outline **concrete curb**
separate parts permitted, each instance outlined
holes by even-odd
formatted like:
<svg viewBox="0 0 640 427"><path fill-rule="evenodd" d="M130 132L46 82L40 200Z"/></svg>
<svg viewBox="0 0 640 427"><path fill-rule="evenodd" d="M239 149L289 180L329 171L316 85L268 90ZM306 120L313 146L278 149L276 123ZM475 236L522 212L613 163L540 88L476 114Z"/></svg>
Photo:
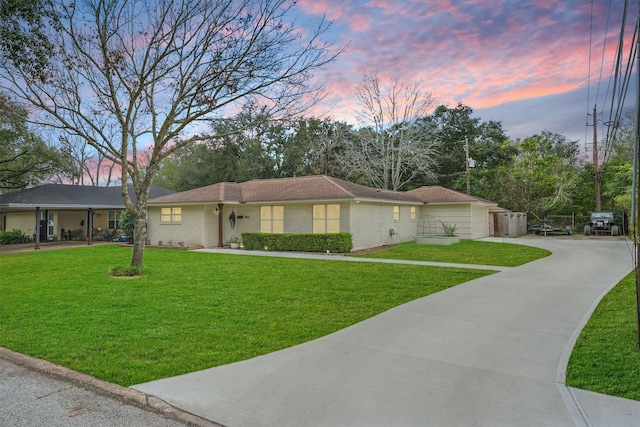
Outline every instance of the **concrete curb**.
<svg viewBox="0 0 640 427"><path fill-rule="evenodd" d="M567 408L571 415L576 427L594 427L580 401L572 390L566 384L566 377L569 360L579 336L603 298L616 286L618 282L613 282L595 299L570 337L561 356L556 374L556 378L555 382L558 389Z"/></svg>
<svg viewBox="0 0 640 427"><path fill-rule="evenodd" d="M14 364L71 382L81 387L134 405L153 412L159 413L174 420L182 422L195 427L225 427L175 407L156 397L137 390L104 381L89 375L60 366L47 361L29 356L5 348L0 346L0 357Z"/></svg>

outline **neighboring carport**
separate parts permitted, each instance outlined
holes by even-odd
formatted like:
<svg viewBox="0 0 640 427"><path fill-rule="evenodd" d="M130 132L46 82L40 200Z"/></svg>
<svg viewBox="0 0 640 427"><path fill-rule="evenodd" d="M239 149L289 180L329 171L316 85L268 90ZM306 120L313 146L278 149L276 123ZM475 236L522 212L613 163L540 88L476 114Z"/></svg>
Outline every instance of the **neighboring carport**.
<svg viewBox="0 0 640 427"><path fill-rule="evenodd" d="M39 249L41 241L56 239L60 230L60 240L64 239L64 235L72 225L79 228L90 246L93 242L94 216L97 211L123 211L125 207L120 186L113 187L83 186L56 184L46 184L39 186L0 195L0 206L1 230L16 228L33 237L35 244L35 249ZM159 197L173 192L160 187L152 187L149 197ZM135 200L132 188L129 186L129 195Z"/></svg>

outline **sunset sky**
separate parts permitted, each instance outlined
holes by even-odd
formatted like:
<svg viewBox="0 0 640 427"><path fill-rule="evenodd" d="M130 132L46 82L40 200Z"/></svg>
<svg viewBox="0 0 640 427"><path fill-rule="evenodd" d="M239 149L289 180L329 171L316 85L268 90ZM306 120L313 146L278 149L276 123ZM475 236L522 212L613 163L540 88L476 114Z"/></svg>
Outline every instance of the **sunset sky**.
<svg viewBox="0 0 640 427"><path fill-rule="evenodd" d="M581 141L592 138L591 128L586 136L588 115L596 104L599 112L611 104L610 79L622 22L623 0L304 0L300 0L298 6L300 26L324 16L335 24L326 38L338 44L349 44L347 51L317 76L326 82L331 94L321 106L334 118L355 124L354 112L357 108L354 93L365 72L374 72L382 76L396 76L408 82L421 82L424 89L433 93L442 104L453 107L459 102L472 107L482 120L500 120L509 137L520 138L547 130ZM624 53L626 58L635 24L636 3L629 2ZM628 98L634 103L635 86L630 89Z"/></svg>

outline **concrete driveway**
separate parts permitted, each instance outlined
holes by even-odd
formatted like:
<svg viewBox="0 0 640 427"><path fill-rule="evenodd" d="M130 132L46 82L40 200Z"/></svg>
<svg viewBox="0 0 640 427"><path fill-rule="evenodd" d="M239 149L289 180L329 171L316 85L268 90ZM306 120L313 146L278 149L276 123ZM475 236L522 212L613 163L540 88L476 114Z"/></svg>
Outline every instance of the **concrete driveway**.
<svg viewBox="0 0 640 427"><path fill-rule="evenodd" d="M278 426L556 426L640 426L640 403L567 388L563 383L566 364L576 336L601 296L632 269L631 245L623 239L610 240L524 239L507 240L553 250L553 255L518 268L508 269L403 305L323 338L254 359L134 386L133 388L158 397L182 409L229 427Z"/></svg>

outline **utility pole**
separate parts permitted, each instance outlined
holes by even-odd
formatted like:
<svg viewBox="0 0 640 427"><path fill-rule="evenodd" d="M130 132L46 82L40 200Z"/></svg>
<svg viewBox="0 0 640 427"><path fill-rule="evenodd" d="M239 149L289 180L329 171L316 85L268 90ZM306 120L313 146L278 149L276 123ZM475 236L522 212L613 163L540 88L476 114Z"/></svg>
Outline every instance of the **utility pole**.
<svg viewBox="0 0 640 427"><path fill-rule="evenodd" d="M467 195L470 195L470 181L469 152L469 146L468 137L465 137L465 155L466 177L466 191Z"/></svg>
<svg viewBox="0 0 640 427"><path fill-rule="evenodd" d="M637 196L640 192L640 183L638 179L638 167L640 152L639 145L640 147L640 38L636 43L636 74L637 78L636 85L636 107L635 138L634 151L633 174L634 187L632 190L632 206L631 213L634 230L633 234L635 249L635 269L636 301L637 327L637 345L640 350L640 271L638 267L638 260L640 256L640 246L638 242L637 222L635 216L637 208L637 213L640 214L640 204L637 203ZM640 28L640 0L638 0L637 6L636 33Z"/></svg>
<svg viewBox="0 0 640 427"><path fill-rule="evenodd" d="M595 211L600 213L601 209L601 200L600 181L600 177L598 161L597 131L597 123L596 108L594 105L593 114L593 160L595 175Z"/></svg>

